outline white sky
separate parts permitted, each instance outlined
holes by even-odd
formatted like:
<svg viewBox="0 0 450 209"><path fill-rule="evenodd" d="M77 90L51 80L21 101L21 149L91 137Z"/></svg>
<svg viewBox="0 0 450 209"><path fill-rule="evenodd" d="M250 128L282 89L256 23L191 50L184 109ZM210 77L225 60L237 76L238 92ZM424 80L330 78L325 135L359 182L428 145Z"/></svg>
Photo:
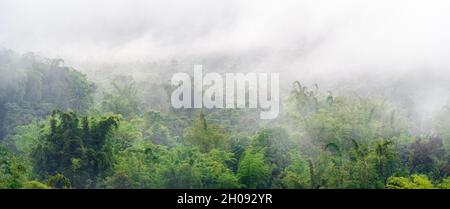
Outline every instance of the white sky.
<svg viewBox="0 0 450 209"><path fill-rule="evenodd" d="M419 65L447 66L450 49L450 1L384 0L371 1L359 0L305 0L289 1L178 0L127 1L123 0L1 0L0 5L0 46L22 52L33 51L48 56L58 56L69 59L77 59L129 61L135 59L162 59L174 56L206 54L214 52L224 53L263 51L274 56L287 57L278 61L301 62L305 66L323 69L341 67L357 67L368 65L396 66L399 70Z"/></svg>

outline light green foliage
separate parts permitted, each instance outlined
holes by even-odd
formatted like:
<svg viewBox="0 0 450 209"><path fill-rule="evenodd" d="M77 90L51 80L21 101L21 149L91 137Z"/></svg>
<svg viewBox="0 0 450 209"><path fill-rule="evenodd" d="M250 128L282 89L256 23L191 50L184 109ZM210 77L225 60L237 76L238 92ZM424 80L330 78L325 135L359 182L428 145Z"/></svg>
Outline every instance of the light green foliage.
<svg viewBox="0 0 450 209"><path fill-rule="evenodd" d="M27 180L27 175L28 169L25 164L24 164L15 156L4 147L5 146L0 145L0 188L4 189L15 188L21 188L23 183Z"/></svg>
<svg viewBox="0 0 450 209"><path fill-rule="evenodd" d="M240 181L247 189L264 188L269 184L271 176L272 168L266 161L264 157L263 153L251 150L247 150L243 155L240 160L237 175Z"/></svg>
<svg viewBox="0 0 450 209"><path fill-rule="evenodd" d="M219 189L220 188L240 188L241 185L239 184L238 179L231 171L228 167L234 161L233 154L227 152L221 151L215 149L208 153L209 154L205 154L205 160L199 165L201 169L203 174L202 183L203 188Z"/></svg>
<svg viewBox="0 0 450 209"><path fill-rule="evenodd" d="M414 174L409 177L397 177L393 176L389 178L387 183L386 188L391 189L450 189L450 177L448 177L444 179L439 183L433 183L426 175L420 174Z"/></svg>
<svg viewBox="0 0 450 209"><path fill-rule="evenodd" d="M296 189L303 189L310 188L311 184L310 172L309 167L307 162L304 158L298 151L293 151L288 154L290 154L291 162L287 168L282 172L281 176L282 176L280 184L281 184L281 188Z"/></svg>
<svg viewBox="0 0 450 209"><path fill-rule="evenodd" d="M124 120L120 121L120 124L117 129L113 132L112 131L110 139L108 142L112 148L114 153L119 153L125 150L130 147L135 143L137 143L141 142L143 137L142 128L144 121L141 119L132 119L129 121Z"/></svg>
<svg viewBox="0 0 450 209"><path fill-rule="evenodd" d="M228 167L228 165L233 159L231 154L223 151L213 150L211 152L205 153L200 152L196 149L180 147L177 147L172 149L168 156L166 156L164 163L161 163L160 172L163 176L165 180L165 188L239 188L240 186L237 179Z"/></svg>
<svg viewBox="0 0 450 209"><path fill-rule="evenodd" d="M198 117L194 120L193 125L189 127L185 130L184 140L187 145L198 147L201 152L207 152L213 149L217 149L226 150L228 145L228 141L229 137L220 126L213 124L208 124L205 118L205 116L202 111Z"/></svg>
<svg viewBox="0 0 450 209"><path fill-rule="evenodd" d="M389 178L387 183L386 188L391 189L432 189L436 187L433 184L426 175L421 175L415 174L410 177L411 178L401 177L391 177Z"/></svg>
<svg viewBox="0 0 450 209"><path fill-rule="evenodd" d="M15 147L20 153L25 154L30 154L35 147L40 143L39 138L41 131L44 126L44 124L42 124L36 121L34 121L27 125L17 126L15 132L15 134L10 137L12 142L14 142L15 146Z"/></svg>
<svg viewBox="0 0 450 209"><path fill-rule="evenodd" d="M439 188L444 189L450 189L450 177L446 177L448 178L445 178L439 186Z"/></svg>
<svg viewBox="0 0 450 209"><path fill-rule="evenodd" d="M47 185L37 181L27 181L22 183L22 189L48 189L51 188Z"/></svg>
<svg viewBox="0 0 450 209"><path fill-rule="evenodd" d="M206 153L202 153L195 149L184 147L175 147L169 150L160 145L154 145L150 143L140 147L133 147L128 149L120 155L114 166L114 173L111 177L107 177L103 187L110 188L240 188L238 180L228 167L228 164L233 161L232 154L225 152L216 150Z"/></svg>
<svg viewBox="0 0 450 209"><path fill-rule="evenodd" d="M168 129L167 127L163 117L160 112L152 111L148 112L144 114L145 121L145 125L144 140L148 140L155 144L163 145L168 146L172 146L176 143L175 142L172 138L169 127Z"/></svg>
<svg viewBox="0 0 450 209"><path fill-rule="evenodd" d="M161 179L157 172L157 164L160 163L162 156L167 155L167 150L163 147L148 144L148 145L136 147L131 147L120 153L114 165L114 171L111 176L106 178L105 182L103 183L103 187L110 188L163 188L163 179Z"/></svg>

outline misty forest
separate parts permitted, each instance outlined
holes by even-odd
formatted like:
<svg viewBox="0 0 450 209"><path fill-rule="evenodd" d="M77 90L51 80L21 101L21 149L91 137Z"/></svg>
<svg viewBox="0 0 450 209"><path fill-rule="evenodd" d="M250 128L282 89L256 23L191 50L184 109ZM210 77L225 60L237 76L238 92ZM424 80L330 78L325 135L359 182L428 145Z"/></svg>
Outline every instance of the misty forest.
<svg viewBox="0 0 450 209"><path fill-rule="evenodd" d="M450 189L450 1L391 0L282 0L214 0L94 0L0 0L0 189ZM181 73L195 90L196 66L202 66L202 75L215 75L227 83L226 75L275 74L279 96L271 95L271 85L265 95L259 87L258 104L251 107L256 96L242 102L240 108L214 108L192 100L193 108L174 105L172 96L184 82L174 85L173 78ZM261 104L261 95L280 99L276 117L262 117L261 113L271 108ZM245 85L235 88L236 92L249 98L253 90ZM202 83L204 88L195 93L206 94L212 83ZM228 95L224 89L224 103Z"/></svg>
<svg viewBox="0 0 450 209"><path fill-rule="evenodd" d="M20 54L10 50L1 50L0 55L0 188L202 188L234 188L251 189L272 188L295 189L371 188L382 189L413 189L450 188L450 106L442 106L424 126L416 120L414 112L401 102L369 95L363 96L357 93L337 93L329 89L321 89L320 84L305 85L300 81L288 82L283 89L279 118L271 120L260 120L258 109L173 109L170 103L170 94L175 87L170 84L170 76L184 64L176 60L144 63L128 66L112 66L104 71L99 70L86 73L65 64L64 60L48 58L31 53Z"/></svg>

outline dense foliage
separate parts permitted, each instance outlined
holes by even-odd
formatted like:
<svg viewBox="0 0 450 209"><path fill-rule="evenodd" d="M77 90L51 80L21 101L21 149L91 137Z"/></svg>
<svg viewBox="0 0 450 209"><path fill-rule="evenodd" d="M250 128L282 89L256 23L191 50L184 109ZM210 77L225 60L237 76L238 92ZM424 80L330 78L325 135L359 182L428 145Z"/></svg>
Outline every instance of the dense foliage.
<svg viewBox="0 0 450 209"><path fill-rule="evenodd" d="M140 88L141 84L130 77L117 77L111 80L111 86L99 89L81 73L63 65L61 60L42 59L31 54L19 55L9 51L0 51L0 73L4 78L0 85L0 188L271 188L378 188L401 189L430 188L450 188L450 112L448 107L443 108L434 121L433 130L418 133L412 118L402 109L384 100L352 95L333 96L331 92L325 95L319 89L317 85L311 90L295 81L289 95L283 102L282 113L278 119L270 121L261 121L256 111L247 109L188 109L184 110L169 108L170 86L158 79L153 79L152 88Z"/></svg>

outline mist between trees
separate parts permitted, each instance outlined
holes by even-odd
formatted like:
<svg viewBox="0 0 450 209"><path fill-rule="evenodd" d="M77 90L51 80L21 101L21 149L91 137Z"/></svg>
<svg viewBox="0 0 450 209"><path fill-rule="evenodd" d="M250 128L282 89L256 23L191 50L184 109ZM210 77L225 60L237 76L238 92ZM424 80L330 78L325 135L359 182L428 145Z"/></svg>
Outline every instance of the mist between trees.
<svg viewBox="0 0 450 209"><path fill-rule="evenodd" d="M0 188L301 188L318 189L341 188L386 188L390 189L437 188L450 188L450 108L446 106L440 107L425 126L420 123L411 109L394 99L339 93L320 88L320 84L304 85L300 80L285 85L280 90L280 112L278 118L271 120L260 120L260 110L243 108L235 109L174 109L170 103L170 95L177 87L171 85L170 78L176 70L177 62L146 63L144 67L165 69L159 70L119 73L110 68L108 72L91 71L86 75L75 69L65 65L63 60L44 58L31 53L21 55L9 50L1 50L0 55Z"/></svg>

